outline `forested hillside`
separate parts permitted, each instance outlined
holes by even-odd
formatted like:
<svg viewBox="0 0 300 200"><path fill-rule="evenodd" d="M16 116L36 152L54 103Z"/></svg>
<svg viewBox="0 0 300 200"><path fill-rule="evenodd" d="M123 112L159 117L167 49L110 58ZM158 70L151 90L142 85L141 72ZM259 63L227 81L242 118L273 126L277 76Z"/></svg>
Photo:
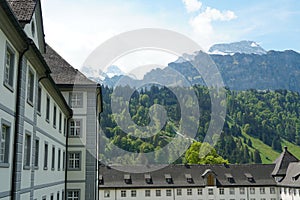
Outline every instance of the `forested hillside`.
<svg viewBox="0 0 300 200"><path fill-rule="evenodd" d="M299 157L300 147L300 94L284 90L268 91L246 90L248 91L234 91L226 90L227 102L227 113L224 127L220 138L215 147L219 155L226 159L231 163L270 163L282 150L283 145L291 146L290 151ZM132 119L137 125L146 126L150 122L149 109L153 104L160 104L166 109L168 120L159 133L151 137L145 139L137 138L130 134L137 130L129 128L129 132L125 133L117 125L111 110L112 89L107 87L102 88L104 108L101 117L101 127L109 141L109 145L116 145L125 150L133 152L148 152L153 151L157 152L154 159L158 160L164 156L159 154L167 154L170 159L177 156L176 151L176 147L169 148L167 152L157 151L170 142L176 133L180 118L180 106L174 94L168 88L152 86L135 92L131 97L129 105L129 111ZM193 120L199 120L199 127L195 139L197 141L203 141L211 118L210 114L211 104L208 88L198 85L188 89L194 91L197 96L201 115L200 119L190 119ZM181 163L188 162L183 154L176 162ZM123 87L124 92L129 91L127 87ZM144 133L134 133L142 135ZM182 140L186 139L184 136Z"/></svg>

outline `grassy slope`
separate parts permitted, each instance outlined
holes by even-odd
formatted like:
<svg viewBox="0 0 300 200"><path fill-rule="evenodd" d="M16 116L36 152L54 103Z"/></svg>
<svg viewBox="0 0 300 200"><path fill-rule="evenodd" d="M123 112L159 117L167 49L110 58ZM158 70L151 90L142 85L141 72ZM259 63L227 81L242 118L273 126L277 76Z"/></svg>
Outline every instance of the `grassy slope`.
<svg viewBox="0 0 300 200"><path fill-rule="evenodd" d="M260 140L244 133L242 133L246 138L251 140L252 144L252 146L260 152L261 157L262 161L264 164L273 163L275 160L280 154L280 153L275 151L269 146L265 144ZM285 140L282 141L282 147L287 146L289 151L298 158L300 158L300 146L295 145Z"/></svg>

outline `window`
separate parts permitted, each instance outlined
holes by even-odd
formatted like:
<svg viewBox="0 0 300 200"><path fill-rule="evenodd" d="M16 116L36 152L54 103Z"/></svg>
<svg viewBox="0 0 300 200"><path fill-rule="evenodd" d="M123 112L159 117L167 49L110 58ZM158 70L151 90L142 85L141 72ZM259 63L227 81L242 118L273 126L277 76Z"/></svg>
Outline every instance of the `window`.
<svg viewBox="0 0 300 200"><path fill-rule="evenodd" d="M46 105L46 121L49 122L50 116L50 100L49 96L47 96Z"/></svg>
<svg viewBox="0 0 300 200"><path fill-rule="evenodd" d="M136 190L131 190L131 197L136 197L137 193Z"/></svg>
<svg viewBox="0 0 300 200"><path fill-rule="evenodd" d="M59 116L59 131L61 134L62 128L62 114L60 111Z"/></svg>
<svg viewBox="0 0 300 200"><path fill-rule="evenodd" d="M83 93L71 93L70 98L70 104L71 108L82 108L83 106Z"/></svg>
<svg viewBox="0 0 300 200"><path fill-rule="evenodd" d="M121 190L121 197L126 197L126 190Z"/></svg>
<svg viewBox="0 0 300 200"><path fill-rule="evenodd" d="M75 170L73 169L77 170L80 169L80 152L72 152L68 154L68 168L71 170Z"/></svg>
<svg viewBox="0 0 300 200"><path fill-rule="evenodd" d="M172 196L172 192L169 188L167 191L166 189L166 196Z"/></svg>
<svg viewBox="0 0 300 200"><path fill-rule="evenodd" d="M240 194L245 194L245 188L239 188L240 192Z"/></svg>
<svg viewBox="0 0 300 200"><path fill-rule="evenodd" d="M110 191L109 190L105 190L104 193L104 198L109 198L110 196Z"/></svg>
<svg viewBox="0 0 300 200"><path fill-rule="evenodd" d="M210 186L214 186L215 185L214 182L214 178L212 174L208 174L207 179L207 185Z"/></svg>
<svg viewBox="0 0 300 200"><path fill-rule="evenodd" d="M79 200L80 198L80 191L78 190L69 190L67 193L67 200Z"/></svg>
<svg viewBox="0 0 300 200"><path fill-rule="evenodd" d="M62 194L62 200L65 200L65 193L63 189Z"/></svg>
<svg viewBox="0 0 300 200"><path fill-rule="evenodd" d="M48 197L44 196L43 195L42 200L46 200L47 198Z"/></svg>
<svg viewBox="0 0 300 200"><path fill-rule="evenodd" d="M64 118L64 136L66 136L67 128L67 120L68 119Z"/></svg>
<svg viewBox="0 0 300 200"><path fill-rule="evenodd" d="M66 154L64 150L63 152L63 164L62 162L63 166L62 165L63 172L65 169L65 165L66 161L65 163Z"/></svg>
<svg viewBox="0 0 300 200"><path fill-rule="evenodd" d="M30 167L31 150L31 135L27 134L25 134L24 152L24 166L27 170L28 168L29 167Z"/></svg>
<svg viewBox="0 0 300 200"><path fill-rule="evenodd" d="M75 137L80 137L81 133L81 120L75 119L74 119L70 121L70 136Z"/></svg>
<svg viewBox="0 0 300 200"><path fill-rule="evenodd" d="M250 194L255 194L255 188L250 188Z"/></svg>
<svg viewBox="0 0 300 200"><path fill-rule="evenodd" d="M219 193L220 195L224 195L224 188L219 188Z"/></svg>
<svg viewBox="0 0 300 200"><path fill-rule="evenodd" d="M55 148L53 145L52 150L52 156L51 169L54 170L55 166Z"/></svg>
<svg viewBox="0 0 300 200"><path fill-rule="evenodd" d="M145 197L150 197L151 195L151 191L149 190L145 190Z"/></svg>
<svg viewBox="0 0 300 200"><path fill-rule="evenodd" d="M212 188L209 188L208 190L208 194L211 195L215 194L214 193Z"/></svg>
<svg viewBox="0 0 300 200"><path fill-rule="evenodd" d="M199 194L197 195L202 195L203 193L203 189L202 188L198 188L197 193Z"/></svg>
<svg viewBox="0 0 300 200"><path fill-rule="evenodd" d="M232 195L235 195L235 188L230 188L229 192L231 196Z"/></svg>
<svg viewBox="0 0 300 200"><path fill-rule="evenodd" d="M161 190L156 190L156 196L161 196Z"/></svg>
<svg viewBox="0 0 300 200"><path fill-rule="evenodd" d="M60 192L57 192L57 200L61 199L60 198Z"/></svg>
<svg viewBox="0 0 300 200"><path fill-rule="evenodd" d="M8 87L11 90L13 90L14 72L15 54L11 47L7 44L6 53L5 63L4 76L4 85Z"/></svg>
<svg viewBox="0 0 300 200"><path fill-rule="evenodd" d="M31 105L33 105L34 91L34 74L33 72L29 67L28 65L29 70L28 70L27 91L27 102Z"/></svg>
<svg viewBox="0 0 300 200"><path fill-rule="evenodd" d="M53 110L53 127L56 128L56 121L57 117L56 119L57 115L57 109L56 105L54 105Z"/></svg>
<svg viewBox="0 0 300 200"><path fill-rule="evenodd" d="M58 170L60 170L61 166L61 151L59 148L58 153L58 162L57 160L58 164Z"/></svg>
<svg viewBox="0 0 300 200"><path fill-rule="evenodd" d="M178 188L180 189L177 189L177 196L181 196L182 194L182 189Z"/></svg>
<svg viewBox="0 0 300 200"><path fill-rule="evenodd" d="M192 190L193 189L189 188L187 190L187 195L190 196L192 195Z"/></svg>
<svg viewBox="0 0 300 200"><path fill-rule="evenodd" d="M39 164L39 141L37 138L35 141L35 149L34 158L35 156L34 167L37 168L38 168Z"/></svg>
<svg viewBox="0 0 300 200"><path fill-rule="evenodd" d="M31 32L33 37L35 37L35 25L34 21L32 21L31 26Z"/></svg>
<svg viewBox="0 0 300 200"><path fill-rule="evenodd" d="M39 84L38 89L37 93L38 91L37 98L38 98L37 101L37 111L40 115L41 111L41 107L42 97L42 89L40 85Z"/></svg>
<svg viewBox="0 0 300 200"><path fill-rule="evenodd" d="M2 124L2 126L0 134L0 164L4 163L8 163L9 159L9 152L10 130L10 126L5 125L7 124Z"/></svg>
<svg viewBox="0 0 300 200"><path fill-rule="evenodd" d="M51 193L50 200L54 200L54 195L52 194Z"/></svg>
<svg viewBox="0 0 300 200"><path fill-rule="evenodd" d="M260 194L265 194L265 189L266 188L262 187L260 189Z"/></svg>
<svg viewBox="0 0 300 200"><path fill-rule="evenodd" d="M48 168L48 145L49 144L45 143L44 148L44 170L47 170Z"/></svg>

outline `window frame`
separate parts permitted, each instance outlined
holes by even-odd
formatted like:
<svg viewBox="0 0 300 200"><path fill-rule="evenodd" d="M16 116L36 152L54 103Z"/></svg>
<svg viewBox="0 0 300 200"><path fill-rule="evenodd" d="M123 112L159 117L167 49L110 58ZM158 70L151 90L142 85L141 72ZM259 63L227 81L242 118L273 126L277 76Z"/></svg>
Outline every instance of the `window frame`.
<svg viewBox="0 0 300 200"><path fill-rule="evenodd" d="M42 103L42 88L40 84L38 84L37 95L37 114L40 115L41 115Z"/></svg>
<svg viewBox="0 0 300 200"><path fill-rule="evenodd" d="M57 170L60 171L61 167L61 150L62 149L58 148L58 153L57 166Z"/></svg>
<svg viewBox="0 0 300 200"><path fill-rule="evenodd" d="M80 138L82 137L83 121L82 119L70 119L69 132L69 137L72 138ZM77 135L77 129L79 129L79 135ZM79 126L77 126L77 122L79 122ZM74 129L73 131L73 135L72 133L72 129ZM74 125L71 124L74 123ZM76 136L75 134L76 132Z"/></svg>
<svg viewBox="0 0 300 200"><path fill-rule="evenodd" d="M147 189L149 190L145 190L145 197L151 197L151 190Z"/></svg>
<svg viewBox="0 0 300 200"><path fill-rule="evenodd" d="M35 105L34 104L34 96L35 80L35 74L33 70L31 69L30 65L27 65L28 69L27 76L27 103L31 106Z"/></svg>
<svg viewBox="0 0 300 200"><path fill-rule="evenodd" d="M166 192L166 196L172 196L172 190L171 189L167 189Z"/></svg>
<svg viewBox="0 0 300 200"><path fill-rule="evenodd" d="M67 190L67 199L70 200L80 200L80 197L81 193L80 189L71 189ZM77 193L78 191L78 198L75 199L74 195L75 191ZM71 192L73 194L72 197L69 197L69 193Z"/></svg>
<svg viewBox="0 0 300 200"><path fill-rule="evenodd" d="M35 140L34 146L35 144L34 149L34 160L35 158L34 163L34 168L37 169L39 168L39 163L40 147L40 142L39 138L35 138L34 142Z"/></svg>
<svg viewBox="0 0 300 200"><path fill-rule="evenodd" d="M52 157L51 162L51 170L54 171L55 169L55 161L56 153L56 149L54 145L52 145L52 155L51 159Z"/></svg>
<svg viewBox="0 0 300 200"><path fill-rule="evenodd" d="M81 171L82 154L82 152L80 151L71 151L73 152L68 152L68 157L67 162L69 172L70 171ZM74 156L73 167L75 164L75 167L69 168L71 167L70 164L70 154L79 154L79 159L78 157L79 162L79 166L77 168L76 165L76 159Z"/></svg>
<svg viewBox="0 0 300 200"><path fill-rule="evenodd" d="M10 152L11 128L11 123L3 119L1 119L0 139L0 149L1 151L2 141L3 128L4 126L6 131L5 138L4 147L3 152L4 150L3 157L3 161L0 161L0 168L8 168L10 166L9 162L10 156Z"/></svg>
<svg viewBox="0 0 300 200"><path fill-rule="evenodd" d="M187 188L187 196L192 196L192 189L191 188Z"/></svg>
<svg viewBox="0 0 300 200"><path fill-rule="evenodd" d="M155 192L156 196L161 196L161 190L159 189L158 188Z"/></svg>
<svg viewBox="0 0 300 200"><path fill-rule="evenodd" d="M15 61L16 53L14 49L12 47L7 41L6 43L5 56L4 60L4 64L3 85L12 92L14 91L14 79ZM9 61L10 59L9 64L7 63L8 59L8 53L9 55ZM7 75L8 73L8 77L6 77Z"/></svg>
<svg viewBox="0 0 300 200"><path fill-rule="evenodd" d="M46 122L48 122L49 124L50 120L50 109L51 101L49 95L47 95L46 102L46 118L45 116Z"/></svg>
<svg viewBox="0 0 300 200"><path fill-rule="evenodd" d="M83 92L72 92L71 91L70 96L69 104L71 108L83 108L83 100L84 98L83 99L83 95L84 97ZM82 102L81 103L79 106L78 102ZM75 96L76 98L73 97Z"/></svg>
<svg viewBox="0 0 300 200"><path fill-rule="evenodd" d="M44 159L43 168L44 170L48 170L48 166L49 162L48 164L49 156L49 146L48 142L45 142L44 145Z"/></svg>
<svg viewBox="0 0 300 200"><path fill-rule="evenodd" d="M56 130L57 120L57 107L55 103L53 105L53 126Z"/></svg>
<svg viewBox="0 0 300 200"><path fill-rule="evenodd" d="M126 197L128 195L126 193L128 192L126 190L122 190L120 191L121 193L121 197Z"/></svg>
<svg viewBox="0 0 300 200"><path fill-rule="evenodd" d="M31 142L32 137L30 136L32 136L30 132L26 131L25 133L24 142L24 152L23 156L24 154L23 161L23 169L25 170L29 170L31 165L31 156L32 140Z"/></svg>

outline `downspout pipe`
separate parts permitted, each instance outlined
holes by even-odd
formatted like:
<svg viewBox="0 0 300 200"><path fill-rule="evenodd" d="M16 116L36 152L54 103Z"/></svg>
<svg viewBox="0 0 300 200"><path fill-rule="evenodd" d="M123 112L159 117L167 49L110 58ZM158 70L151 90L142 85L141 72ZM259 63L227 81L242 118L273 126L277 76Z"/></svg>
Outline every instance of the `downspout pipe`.
<svg viewBox="0 0 300 200"><path fill-rule="evenodd" d="M13 154L12 174L11 193L11 200L16 200L17 186L17 174L16 176L17 168L18 163L17 165L18 156L16 154L18 149L18 145L17 143L19 139L19 133L18 135L19 128L18 128L20 121L20 112L21 98L19 98L21 93L21 85L22 71L23 65L22 67L22 62L25 54L29 49L30 43L33 41L27 41L26 46L21 52L17 52L19 53L18 66L17 74L16 99L16 109L15 118L14 137Z"/></svg>
<svg viewBox="0 0 300 200"><path fill-rule="evenodd" d="M65 138L66 136L66 146L65 161L64 159L65 165L65 187L64 192L65 190L64 195L65 195L64 199L67 199L67 191L68 175L68 164L67 159L68 161L67 157L68 159L68 150L69 140L68 141L69 130L68 132L69 128L70 121L72 117L72 115L68 117L66 121L67 124L66 125Z"/></svg>

